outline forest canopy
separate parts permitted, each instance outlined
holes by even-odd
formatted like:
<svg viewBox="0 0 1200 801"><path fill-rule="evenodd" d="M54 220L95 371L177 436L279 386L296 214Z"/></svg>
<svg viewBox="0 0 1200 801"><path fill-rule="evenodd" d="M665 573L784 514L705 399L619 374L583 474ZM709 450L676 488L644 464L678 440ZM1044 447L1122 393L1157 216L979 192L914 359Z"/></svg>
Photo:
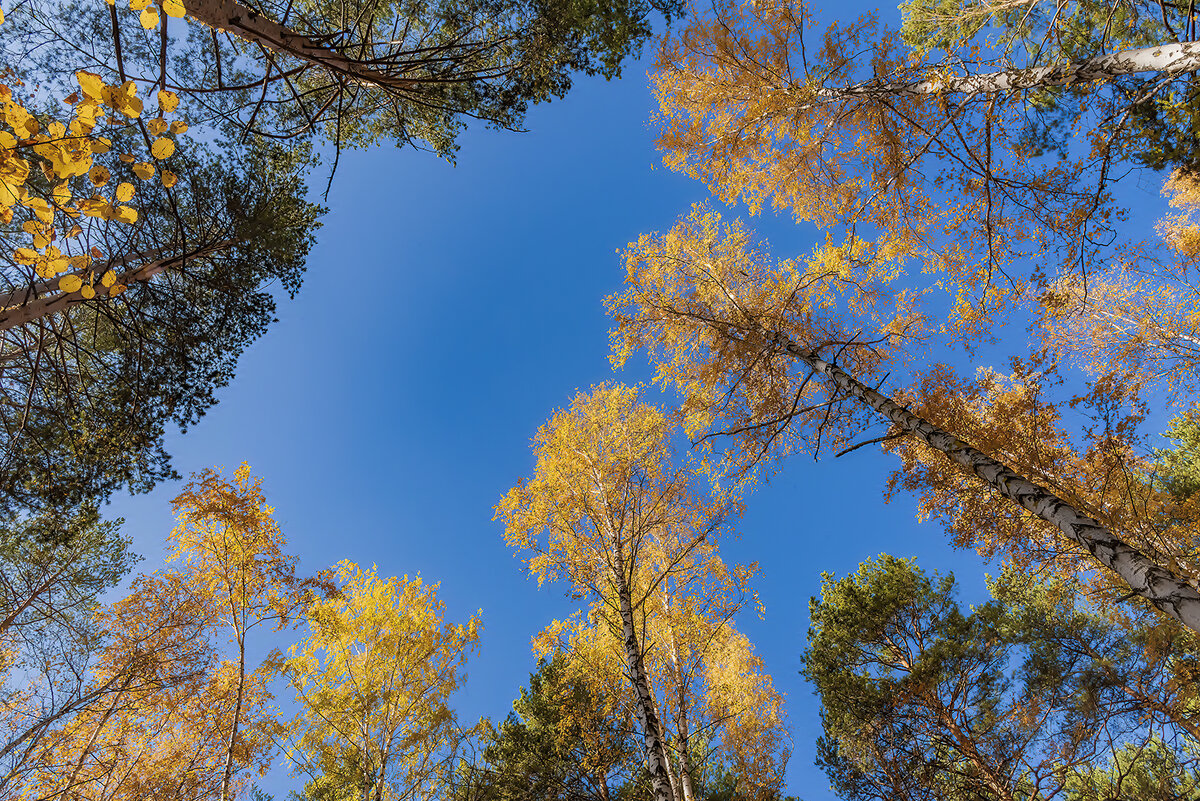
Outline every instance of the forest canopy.
<svg viewBox="0 0 1200 801"><path fill-rule="evenodd" d="M965 801L1166 801L1200 794L1200 282L1200 50L1194 6L1164 1L912 0L882 10L793 0L304 0L23 0L0 12L0 679L0 801L401 801L783 801L796 797Z"/></svg>

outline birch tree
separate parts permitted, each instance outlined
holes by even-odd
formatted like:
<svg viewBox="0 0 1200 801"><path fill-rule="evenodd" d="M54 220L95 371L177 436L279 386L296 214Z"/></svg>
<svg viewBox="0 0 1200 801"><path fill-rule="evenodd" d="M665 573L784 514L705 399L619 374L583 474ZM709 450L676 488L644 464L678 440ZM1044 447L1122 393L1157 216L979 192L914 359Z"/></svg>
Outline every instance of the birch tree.
<svg viewBox="0 0 1200 801"><path fill-rule="evenodd" d="M381 801L394 798L440 798L451 767L457 733L449 700L467 679L463 669L482 629L478 615L463 624L444 623L444 607L436 596L437 586L406 578L380 579L374 572L344 561L337 569L338 593L313 602L306 608L307 636L278 667L296 693L301 712L291 727L289 754L297 774L307 776L306 797Z"/></svg>
<svg viewBox="0 0 1200 801"><path fill-rule="evenodd" d="M220 779L215 789L222 801L231 798L237 769L245 763L236 756L248 750L246 728L254 723L253 706L247 703L248 695L264 684L273 664L269 662L253 671L246 661L250 639L260 627L272 626L278 631L290 626L309 600L313 585L295 574L295 557L283 553L283 537L261 490L261 479L251 477L249 465L243 464L229 481L211 469L196 475L173 502L178 522L170 537L174 548L171 558L182 563L192 578L198 600L209 625L226 631L237 658L223 665L229 676L225 683L232 702L228 718L221 730L225 733Z"/></svg>
<svg viewBox="0 0 1200 801"><path fill-rule="evenodd" d="M751 245L745 230L736 224L723 229L717 216L698 209L664 236L644 237L627 252L628 290L609 299L618 321L616 360L620 361L638 347L648 346L660 379L675 386L685 398L681 412L693 437L709 441L724 434L733 440L726 463L740 476L762 461L798 450L846 446L863 427L863 413L880 415L889 425L888 437L908 436L933 452L941 471L944 457L974 474L987 489L1054 527L1056 541L1075 553L1087 555L1117 575L1131 591L1194 630L1200 630L1200 595L1181 573L1158 562L1063 498L966 443L963 430L947 430L901 406L870 386L889 357L903 356L896 344L916 335L921 323L903 293L889 298L878 290L889 278L871 269L855 270L849 262L855 254L841 246L821 248L807 266L788 261L777 263ZM862 324L866 335L844 333L847 322ZM860 315L851 318L838 308L839 301ZM820 354L831 350L845 367Z"/></svg>
<svg viewBox="0 0 1200 801"><path fill-rule="evenodd" d="M873 18L831 24L821 41L812 42L813 15L803 3L721 3L694 13L685 26L665 40L654 79L663 121L659 143L670 166L705 181L723 201L743 200L755 211L769 204L822 227L847 226L882 249L896 249L946 281L954 307L948 324L964 338L986 336L1001 312L1064 275L1089 276L1115 258L1136 257L1147 238L1121 224L1126 212L1113 194L1114 183L1135 162L1188 169L1193 128L1182 92L1199 64L1185 11L1155 4L936 3L915 1L904 5L908 18L901 34L881 28Z"/></svg>
<svg viewBox="0 0 1200 801"><path fill-rule="evenodd" d="M653 697L646 661L650 646L642 633L649 600L697 548L710 547L732 500L699 495L694 466L676 467L671 462L672 425L662 412L641 402L638 388L602 385L577 396L568 409L558 412L539 431L534 443L537 462L533 476L514 487L496 507L497 517L504 521L508 543L525 554L531 572L541 580L565 578L574 596L594 599L619 638L655 801L668 801L673 797L661 718Z"/></svg>
<svg viewBox="0 0 1200 801"><path fill-rule="evenodd" d="M722 780L731 783L735 798L767 801L781 797L790 740L782 710L783 700L748 639L735 628L734 617L752 597L747 585L753 569L727 566L716 555L709 552L663 582L661 592L647 599L644 623L646 649L645 662L654 708L658 711L673 799L687 801L704 798ZM601 608L593 608L585 618L552 624L535 642L542 655L563 655L571 670L603 697L618 695L625 680L619 638Z"/></svg>

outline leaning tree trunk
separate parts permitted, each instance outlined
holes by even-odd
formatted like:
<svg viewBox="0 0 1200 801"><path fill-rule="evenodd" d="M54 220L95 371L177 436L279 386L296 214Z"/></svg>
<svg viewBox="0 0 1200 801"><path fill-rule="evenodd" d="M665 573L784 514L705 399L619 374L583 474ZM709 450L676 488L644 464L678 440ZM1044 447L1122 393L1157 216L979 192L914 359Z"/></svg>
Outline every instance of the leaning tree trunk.
<svg viewBox="0 0 1200 801"><path fill-rule="evenodd" d="M635 696L635 712L643 734L647 769L650 776L655 801L673 801L673 794L667 771L666 750L659 719L655 710L633 615L631 592L624 575L624 565L618 552L618 568L613 572L619 600L619 607L622 625L622 636L627 666Z"/></svg>
<svg viewBox="0 0 1200 801"><path fill-rule="evenodd" d="M321 44L233 0L185 0L184 5L189 16L215 29L225 31L274 53L292 56L341 76L352 82L395 89L411 89L416 85L412 80L372 68L367 64Z"/></svg>
<svg viewBox="0 0 1200 801"><path fill-rule="evenodd" d="M222 251L235 244L230 240L198 248L185 254L162 257L163 249L131 256L111 259L102 267L87 267L75 273L88 285L93 286L95 293L93 300L115 295L115 288L147 281L166 270L181 266L190 261ZM56 278L0 295L0 332L8 330L88 301L82 294L82 288L73 292L62 292L57 289L60 278ZM95 279L108 270L131 261L146 261L116 274L114 283L107 288Z"/></svg>
<svg viewBox="0 0 1200 801"><path fill-rule="evenodd" d="M1108 81L1118 77L1150 72L1166 75L1184 74L1200 71L1200 42L1190 41L1128 50L1102 55L1072 63L996 71L988 73L960 75L940 74L936 76L893 81L877 79L850 86L819 89L816 94L819 99L831 101L858 96L875 97L901 95L918 96L944 94L976 95L1057 86L1073 86L1097 80Z"/></svg>
<svg viewBox="0 0 1200 801"><path fill-rule="evenodd" d="M1194 631L1200 632L1200 593L1185 581L1122 540L1095 520L1085 516L1060 498L879 393L863 384L844 370L803 349L784 335L776 333L773 340L781 349L827 377L841 390L855 397L885 417L903 431L914 434L958 464L968 468L997 492L1061 530L1066 537L1084 548L1103 565L1119 575L1134 593L1144 598L1166 614Z"/></svg>

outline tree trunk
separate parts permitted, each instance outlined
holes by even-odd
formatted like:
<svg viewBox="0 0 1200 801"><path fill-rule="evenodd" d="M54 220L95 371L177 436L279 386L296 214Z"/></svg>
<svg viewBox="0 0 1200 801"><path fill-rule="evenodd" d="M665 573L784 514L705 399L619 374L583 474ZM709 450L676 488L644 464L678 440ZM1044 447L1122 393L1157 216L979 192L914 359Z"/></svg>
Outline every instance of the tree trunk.
<svg viewBox="0 0 1200 801"><path fill-rule="evenodd" d="M659 724L659 738L663 745L663 760L670 790L673 801L682 801L682 793L680 787L680 781L678 777L667 745L668 740L663 712L659 706L653 692L650 693L651 701L654 706L654 712Z"/></svg>
<svg viewBox="0 0 1200 801"><path fill-rule="evenodd" d="M402 90L415 88L414 81L374 69L357 60L322 45L307 36L296 32L232 0L190 0L184 4L189 16L213 28L230 33L250 43L259 45L271 52L292 56L346 78L352 82Z"/></svg>
<svg viewBox="0 0 1200 801"><path fill-rule="evenodd" d="M906 81L873 80L850 86L819 89L816 96L827 101L858 96L862 97L904 95L917 96L943 94L977 95L1055 86L1072 86L1097 80L1108 81L1118 77L1150 72L1166 75L1200 71L1200 42L1183 42L1116 52L1098 56L1074 63L1006 70L970 75L941 75L931 78L924 77Z"/></svg>
<svg viewBox="0 0 1200 801"><path fill-rule="evenodd" d="M678 710L677 733L679 744L679 781L682 793L682 801L695 801L694 772L690 752L690 728L688 718L689 701L686 695L679 659L677 638L668 616L666 624L669 633L670 657L674 681L676 685ZM664 610L669 612L669 594L664 590L663 595Z"/></svg>
<svg viewBox="0 0 1200 801"><path fill-rule="evenodd" d="M903 431L917 435L932 448L943 453L954 462L970 469L997 492L1059 529L1071 540L1080 545L1102 564L1119 575L1134 593L1146 599L1166 614L1196 632L1200 632L1200 593L1171 571L1157 564L1094 520L1081 514L1068 503L924 419L915 415L880 393L866 386L842 369L801 348L782 334L776 334L773 339L783 350L827 377L841 390L857 398L885 417Z"/></svg>
<svg viewBox="0 0 1200 801"><path fill-rule="evenodd" d="M26 288L12 291L0 297L0 315L0 332L61 311L72 305L88 302L79 291L60 293L57 289L60 278L54 278ZM189 261L222 251L233 245L234 241L229 240L193 250L183 255L154 258L117 274L113 286L127 286L132 283L148 281L165 270L180 266ZM131 257L111 260L104 268L89 267L75 273L85 282L115 266L126 263ZM94 282L95 300L112 295L112 288ZM138 255L142 258L160 254L162 250Z"/></svg>
<svg viewBox="0 0 1200 801"><path fill-rule="evenodd" d="M655 801L673 801L673 794L667 774L665 744L662 740L660 722L655 710L634 621L630 589L623 574L624 566L623 561L619 561L614 576L619 599L619 605L626 662L635 696L635 711L644 736L644 746L647 768L650 775Z"/></svg>
<svg viewBox="0 0 1200 801"><path fill-rule="evenodd" d="M245 679L245 653L244 634L238 637L239 653L239 666L238 681L234 711L230 732L227 744L227 751L220 791L220 801L229 801L231 797L231 788L233 772L233 754L239 727L240 718L244 695Z"/></svg>

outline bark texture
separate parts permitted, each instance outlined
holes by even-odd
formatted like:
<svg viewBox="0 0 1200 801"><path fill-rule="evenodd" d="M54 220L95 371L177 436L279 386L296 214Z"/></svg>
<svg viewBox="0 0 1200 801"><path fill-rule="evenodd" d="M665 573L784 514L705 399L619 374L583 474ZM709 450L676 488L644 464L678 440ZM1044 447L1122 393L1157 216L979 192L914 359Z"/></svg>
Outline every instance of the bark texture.
<svg viewBox="0 0 1200 801"><path fill-rule="evenodd" d="M650 775L655 801L673 801L673 794L667 771L665 744L660 734L662 730L650 692L648 678L633 616L631 592L622 572L623 565L615 572L626 662L635 694L635 711L644 736L647 769Z"/></svg>
<svg viewBox="0 0 1200 801"><path fill-rule="evenodd" d="M1056 86L1072 86L1097 80L1110 81L1118 77L1150 72L1165 75L1182 74L1200 71L1200 42L1191 41L1110 53L1073 63L963 75L942 75L905 81L872 80L851 86L821 89L816 93L819 98L829 100L858 96L958 94L975 95Z"/></svg>
<svg viewBox="0 0 1200 801"><path fill-rule="evenodd" d="M292 56L342 76L352 82L396 89L413 89L414 82L396 75L370 68L363 63L325 46L232 0L189 0L185 5L189 16L215 29L225 31L253 44L257 44L274 53Z"/></svg>
<svg viewBox="0 0 1200 801"><path fill-rule="evenodd" d="M1081 514L1068 503L1007 467L860 382L847 372L780 336L775 338L783 350L827 377L842 391L859 399L904 431L915 435L956 463L968 468L997 492L1061 530L1066 537L1083 547L1099 562L1119 575L1136 594L1146 599L1163 612L1194 631L1200 632L1200 593L1173 572L1157 564L1093 519Z"/></svg>

